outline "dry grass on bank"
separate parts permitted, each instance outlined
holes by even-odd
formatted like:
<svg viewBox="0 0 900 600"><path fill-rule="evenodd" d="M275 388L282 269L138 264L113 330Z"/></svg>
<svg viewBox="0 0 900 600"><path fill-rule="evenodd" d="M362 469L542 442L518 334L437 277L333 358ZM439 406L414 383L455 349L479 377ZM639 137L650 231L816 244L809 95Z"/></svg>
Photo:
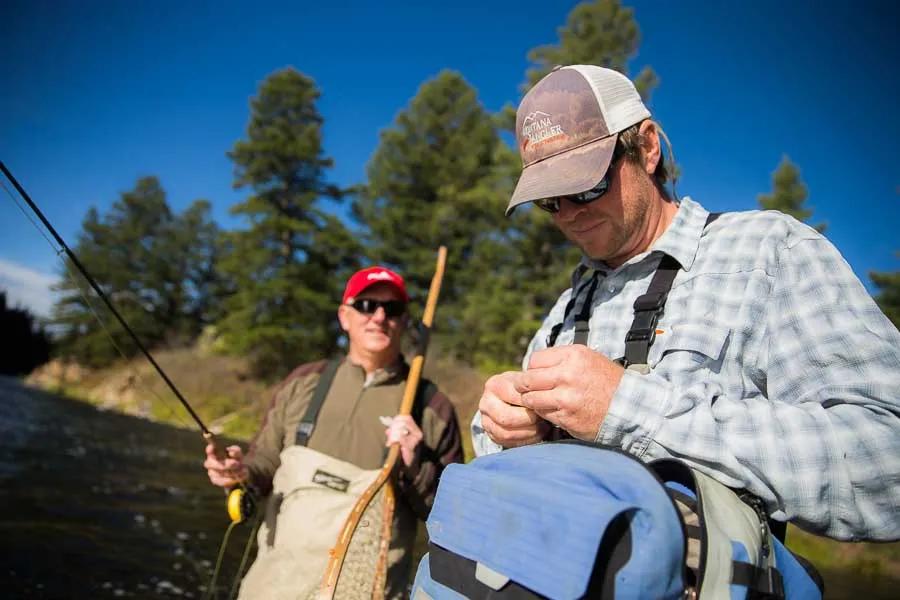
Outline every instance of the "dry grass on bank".
<svg viewBox="0 0 900 600"><path fill-rule="evenodd" d="M267 385L253 379L246 361L238 357L215 355L187 348L154 352L154 358L206 425L215 433L247 441L257 430L277 384ZM162 379L144 358L140 357L127 362L121 361L107 368L94 370L54 361L33 372L25 381L29 384L82 399L103 408L188 428L197 428L190 416ZM424 375L436 383L451 399L457 409L468 459L473 456L468 428L485 380L473 369L446 358L435 356L426 361Z"/></svg>
<svg viewBox="0 0 900 600"><path fill-rule="evenodd" d="M245 360L234 357L201 354L191 348L155 352L154 357L204 423L215 433L246 440L255 432L271 392L269 387L250 378ZM100 407L191 429L198 427L162 379L145 359L139 358L128 362L119 362L105 369L91 370L54 361L34 372L26 379L27 383L82 399Z"/></svg>

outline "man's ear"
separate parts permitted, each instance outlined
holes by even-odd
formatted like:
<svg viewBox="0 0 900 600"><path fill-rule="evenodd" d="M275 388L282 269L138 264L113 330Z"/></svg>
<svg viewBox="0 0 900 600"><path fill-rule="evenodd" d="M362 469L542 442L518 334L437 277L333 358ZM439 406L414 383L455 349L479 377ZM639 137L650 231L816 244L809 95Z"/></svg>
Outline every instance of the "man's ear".
<svg viewBox="0 0 900 600"><path fill-rule="evenodd" d="M341 327L343 331L348 332L350 327L348 311L351 310L346 304L341 304L338 309L337 314Z"/></svg>
<svg viewBox="0 0 900 600"><path fill-rule="evenodd" d="M640 124L639 133L640 145L643 156L643 163L645 171L652 176L655 171L660 160L661 151L658 128L655 122L649 119L647 119Z"/></svg>

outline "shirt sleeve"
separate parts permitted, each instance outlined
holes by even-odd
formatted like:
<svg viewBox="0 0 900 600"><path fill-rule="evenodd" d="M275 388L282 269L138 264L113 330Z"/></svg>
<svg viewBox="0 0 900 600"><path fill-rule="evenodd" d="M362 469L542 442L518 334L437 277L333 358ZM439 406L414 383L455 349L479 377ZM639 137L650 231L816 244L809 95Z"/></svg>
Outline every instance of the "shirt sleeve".
<svg viewBox="0 0 900 600"><path fill-rule="evenodd" d="M415 513L423 520L427 518L433 503L441 473L448 464L464 461L459 423L454 408L447 396L438 391L429 400L422 414L421 428L423 433L423 440L419 447L418 466L414 473L402 469L398 482L399 489Z"/></svg>
<svg viewBox="0 0 900 600"><path fill-rule="evenodd" d="M274 394L263 419L262 426L251 443L246 462L250 475L249 484L262 496L268 495L272 489L272 482L276 471L280 465L280 455L284 445L285 427L285 412L287 403L294 392L299 380L294 379L282 387Z"/></svg>
<svg viewBox="0 0 900 600"><path fill-rule="evenodd" d="M771 295L767 300L764 349L753 365L741 366L764 374L760 391L729 395L726 390L735 390L715 375L676 386L657 374L625 373L596 441L619 446L645 459L676 456L732 487L747 489L764 500L773 518L790 520L808 530L842 540L900 540L900 334L879 309L833 245L819 235L794 238L779 250Z"/></svg>

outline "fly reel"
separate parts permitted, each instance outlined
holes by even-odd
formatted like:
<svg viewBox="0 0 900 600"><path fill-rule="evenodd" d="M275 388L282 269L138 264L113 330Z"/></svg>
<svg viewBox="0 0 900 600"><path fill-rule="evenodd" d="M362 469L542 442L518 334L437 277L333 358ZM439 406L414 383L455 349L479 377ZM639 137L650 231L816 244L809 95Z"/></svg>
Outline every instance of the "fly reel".
<svg viewBox="0 0 900 600"><path fill-rule="evenodd" d="M239 523L244 521L253 515L256 507L256 503L252 493L241 487L233 488L228 494L227 499L227 511L230 518L233 523Z"/></svg>

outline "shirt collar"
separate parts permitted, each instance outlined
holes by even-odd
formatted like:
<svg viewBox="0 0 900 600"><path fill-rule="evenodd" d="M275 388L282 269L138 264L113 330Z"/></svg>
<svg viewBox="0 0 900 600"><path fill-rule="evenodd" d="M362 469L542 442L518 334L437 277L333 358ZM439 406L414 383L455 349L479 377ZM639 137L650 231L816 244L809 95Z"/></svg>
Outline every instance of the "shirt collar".
<svg viewBox="0 0 900 600"><path fill-rule="evenodd" d="M708 213L700 204L684 196L672 222L663 234L652 246L650 251L636 256L626 262L624 266L641 261L654 251L669 255L676 259L685 271L690 271L696 256ZM573 275L573 281L577 281L589 269L599 270L604 276L611 270L605 262L599 260L595 260L583 255L579 265Z"/></svg>
<svg viewBox="0 0 900 600"><path fill-rule="evenodd" d="M384 368L379 368L370 374L366 374L360 365L355 364L347 355L346 362L360 371L363 380L363 387L368 387L392 382L398 378L402 378L405 375L409 368L402 354L392 363Z"/></svg>
<svg viewBox="0 0 900 600"><path fill-rule="evenodd" d="M651 252L660 252L671 256L676 259L685 271L690 271L696 257L699 248L700 240L708 213L703 207L689 198L683 198L672 222L663 234L652 246Z"/></svg>

